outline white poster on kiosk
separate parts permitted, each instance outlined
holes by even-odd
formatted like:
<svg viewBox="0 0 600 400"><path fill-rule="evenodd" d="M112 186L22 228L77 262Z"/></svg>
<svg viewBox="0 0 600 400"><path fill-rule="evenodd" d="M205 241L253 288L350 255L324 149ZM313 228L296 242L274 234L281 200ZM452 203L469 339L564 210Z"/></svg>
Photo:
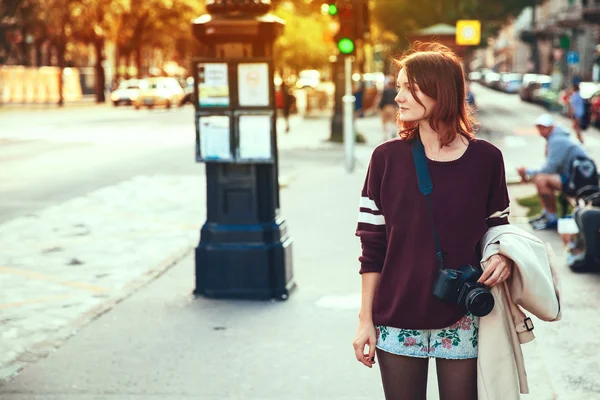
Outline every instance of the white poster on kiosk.
<svg viewBox="0 0 600 400"><path fill-rule="evenodd" d="M199 124L200 146L201 157L205 160L232 160L232 155L230 145L230 120L229 116L216 115L212 116L203 116L199 117Z"/></svg>
<svg viewBox="0 0 600 400"><path fill-rule="evenodd" d="M200 63L197 68L198 78L197 76L199 99L199 106L204 107L226 107L230 105L228 77L228 65L225 63Z"/></svg>
<svg viewBox="0 0 600 400"><path fill-rule="evenodd" d="M269 106L269 72L267 63L240 63L238 66L238 84L239 106L249 106L264 107Z"/></svg>
<svg viewBox="0 0 600 400"><path fill-rule="evenodd" d="M242 159L265 160L269 160L273 158L271 142L271 115L241 115L239 118L239 157Z"/></svg>

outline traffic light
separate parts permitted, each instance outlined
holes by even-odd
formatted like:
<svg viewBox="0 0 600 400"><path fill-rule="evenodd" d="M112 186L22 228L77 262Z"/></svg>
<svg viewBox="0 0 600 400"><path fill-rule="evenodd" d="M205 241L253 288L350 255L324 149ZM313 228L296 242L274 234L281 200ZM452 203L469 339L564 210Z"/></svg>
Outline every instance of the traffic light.
<svg viewBox="0 0 600 400"><path fill-rule="evenodd" d="M336 16L338 12L337 5L336 6L337 0L330 0L327 2L322 4L321 7L321 12L324 14L328 14L331 16Z"/></svg>
<svg viewBox="0 0 600 400"><path fill-rule="evenodd" d="M338 1L335 5L339 22L339 30L335 36L335 39L339 52L344 55L355 55L357 35L357 21L353 2L351 1Z"/></svg>
<svg viewBox="0 0 600 400"><path fill-rule="evenodd" d="M332 16L333 16L337 15L338 11L337 6L334 1L334 3L329 3L327 9L328 14Z"/></svg>

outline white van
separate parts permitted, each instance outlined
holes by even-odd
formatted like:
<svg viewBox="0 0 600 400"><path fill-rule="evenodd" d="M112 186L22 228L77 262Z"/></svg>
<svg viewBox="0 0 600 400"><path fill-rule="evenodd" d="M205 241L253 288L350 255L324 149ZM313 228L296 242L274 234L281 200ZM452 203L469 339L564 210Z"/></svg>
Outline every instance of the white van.
<svg viewBox="0 0 600 400"><path fill-rule="evenodd" d="M299 72L298 79L296 83L296 87L300 89L310 87L317 88L320 82L320 72L317 70L303 70Z"/></svg>

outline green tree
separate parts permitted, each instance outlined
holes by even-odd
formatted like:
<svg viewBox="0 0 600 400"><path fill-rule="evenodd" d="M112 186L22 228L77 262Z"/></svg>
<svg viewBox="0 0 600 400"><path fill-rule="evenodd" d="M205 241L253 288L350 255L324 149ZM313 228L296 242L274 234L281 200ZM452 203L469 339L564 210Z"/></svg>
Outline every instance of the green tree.
<svg viewBox="0 0 600 400"><path fill-rule="evenodd" d="M63 72L66 65L66 56L67 46L72 38L72 34L74 18L76 14L75 10L81 7L81 0L36 0L39 12L38 18L43 27L43 31L47 38L56 50L59 72L59 98L58 105L62 106L64 102L63 91Z"/></svg>
<svg viewBox="0 0 600 400"><path fill-rule="evenodd" d="M46 37L40 33L40 22L38 18L39 11L37 2L33 0L4 0L0 2L0 64L4 64L11 63L23 65L32 65L32 61L30 57L30 48L38 38ZM40 57L37 57L37 61L39 65Z"/></svg>
<svg viewBox="0 0 600 400"><path fill-rule="evenodd" d="M95 94L97 103L101 103L105 102L105 73L103 65L105 58L104 50L107 39L107 35L111 27L121 10L121 0L82 0L74 10L73 36L76 41L86 44L90 44L94 46L95 58L94 72L95 78Z"/></svg>
<svg viewBox="0 0 600 400"><path fill-rule="evenodd" d="M123 4L122 11L113 25L110 34L116 46L116 70L118 74L121 57L125 57L130 65L135 61L138 77L141 77L144 72L142 68L142 57L144 48L160 48L164 50L172 50L171 56L178 49L185 49L189 47L181 44L192 42L190 20L201 12L198 1L192 0L118 0Z"/></svg>
<svg viewBox="0 0 600 400"><path fill-rule="evenodd" d="M332 20L329 16L323 15L319 11L315 13L314 6L305 5L301 7L297 6L290 2L284 2L273 13L285 21L285 27L284 34L275 42L275 57L278 69L288 68L295 72L305 69L319 68L328 64L329 58L334 52L335 45L327 40L329 36L329 25Z"/></svg>
<svg viewBox="0 0 600 400"><path fill-rule="evenodd" d="M479 19L482 24L482 46L487 46L487 37L494 36L505 22L509 16L515 16L524 8L531 5L531 0L507 0L490 2L486 0L452 0L448 1L428 0L413 1L409 0L376 0L372 12L373 19L384 29L397 35L402 41L398 44L398 49L402 49L408 46L407 36L412 32L439 23L444 23L454 25L458 19Z"/></svg>

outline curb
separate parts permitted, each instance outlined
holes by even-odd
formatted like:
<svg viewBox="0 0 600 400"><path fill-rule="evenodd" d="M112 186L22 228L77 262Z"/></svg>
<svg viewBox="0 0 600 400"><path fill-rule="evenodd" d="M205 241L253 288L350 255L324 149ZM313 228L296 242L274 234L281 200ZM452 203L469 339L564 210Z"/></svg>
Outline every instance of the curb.
<svg viewBox="0 0 600 400"><path fill-rule="evenodd" d="M111 297L80 315L66 325L55 332L43 341L39 342L23 352L13 360L0 368L0 387L7 383L27 367L46 357L51 353L57 350L69 339L91 322L97 319L108 312L118 304L130 297L145 286L158 278L169 270L190 254L194 248L192 244L183 249L172 254L157 266L148 270L141 276L135 279L129 283L115 295Z"/></svg>
<svg viewBox="0 0 600 400"><path fill-rule="evenodd" d="M37 104L33 103L29 104L0 104L0 115L5 114L27 113L36 111L51 112L58 111L56 112L85 108L102 108L110 106L110 102L100 103L95 103L95 101L81 101L79 102L67 102L62 106L60 107L56 104Z"/></svg>

